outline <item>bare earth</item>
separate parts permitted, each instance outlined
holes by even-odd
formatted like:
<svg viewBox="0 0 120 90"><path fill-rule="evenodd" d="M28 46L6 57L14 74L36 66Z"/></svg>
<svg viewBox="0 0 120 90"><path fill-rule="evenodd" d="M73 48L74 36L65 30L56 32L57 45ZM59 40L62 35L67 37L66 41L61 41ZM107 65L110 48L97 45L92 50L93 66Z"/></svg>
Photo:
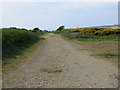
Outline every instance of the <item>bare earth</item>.
<svg viewBox="0 0 120 90"><path fill-rule="evenodd" d="M90 56L91 53L88 51L82 50L83 46L82 45L78 47L72 43L61 38L61 36L54 34L50 33L45 36L46 40L46 41L42 47L43 48L38 48L35 55L22 65L22 66L15 70L11 72L6 75L3 75L3 88L49 88L95 88L114 88L118 87L118 67L107 61ZM54 68L56 67L62 70L62 72L51 73L45 72L41 69L46 68Z"/></svg>

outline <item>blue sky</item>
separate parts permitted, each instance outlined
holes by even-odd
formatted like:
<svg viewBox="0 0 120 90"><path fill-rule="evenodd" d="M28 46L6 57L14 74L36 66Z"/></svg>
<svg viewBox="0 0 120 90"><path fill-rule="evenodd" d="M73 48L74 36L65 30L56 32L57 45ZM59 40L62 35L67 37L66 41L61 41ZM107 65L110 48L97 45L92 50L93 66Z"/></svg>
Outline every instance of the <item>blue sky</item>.
<svg viewBox="0 0 120 90"><path fill-rule="evenodd" d="M60 25L65 25L66 28L73 28L89 26L109 25L113 25L118 23L118 3L116 2L4 2L6 3L2 3L2 10L1 14L0 14L2 18L0 18L2 22L0 27L14 27L12 26L23 28L33 29L34 27L38 27L43 30L53 30L57 29Z"/></svg>

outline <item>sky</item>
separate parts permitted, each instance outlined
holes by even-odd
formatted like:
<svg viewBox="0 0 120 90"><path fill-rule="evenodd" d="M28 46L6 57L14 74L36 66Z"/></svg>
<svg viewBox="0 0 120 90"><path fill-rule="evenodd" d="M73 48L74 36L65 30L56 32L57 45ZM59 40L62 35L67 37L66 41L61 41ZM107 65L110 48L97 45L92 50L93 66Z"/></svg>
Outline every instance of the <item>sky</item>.
<svg viewBox="0 0 120 90"><path fill-rule="evenodd" d="M59 26L64 25L66 29L67 28L77 28L93 26L109 25L113 25L118 23L118 2L115 0L116 1L107 2L109 1L104 2L105 0L102 2L95 2L94 0L90 2L86 1L86 2L79 1L77 0L72 0L60 1L58 0L56 3L54 0L52 1L43 1L45 2L39 1L19 2L15 2L14 0L10 2L9 0L9 2L6 0L6 2L0 2L0 27L15 27L31 29L37 27L43 30L50 30L48 31L56 30Z"/></svg>

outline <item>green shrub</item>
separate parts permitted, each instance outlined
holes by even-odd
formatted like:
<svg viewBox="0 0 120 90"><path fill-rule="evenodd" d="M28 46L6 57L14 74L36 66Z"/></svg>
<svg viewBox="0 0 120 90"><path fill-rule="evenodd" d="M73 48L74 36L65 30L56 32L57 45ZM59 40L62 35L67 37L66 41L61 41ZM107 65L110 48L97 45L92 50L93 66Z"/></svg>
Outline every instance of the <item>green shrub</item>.
<svg viewBox="0 0 120 90"><path fill-rule="evenodd" d="M2 55L3 59L6 58L12 57L16 55L18 53L23 49L26 47L28 47L41 38L38 37L40 36L36 34L29 31L25 29L18 29L14 28L16 29L12 28L3 28L2 31Z"/></svg>

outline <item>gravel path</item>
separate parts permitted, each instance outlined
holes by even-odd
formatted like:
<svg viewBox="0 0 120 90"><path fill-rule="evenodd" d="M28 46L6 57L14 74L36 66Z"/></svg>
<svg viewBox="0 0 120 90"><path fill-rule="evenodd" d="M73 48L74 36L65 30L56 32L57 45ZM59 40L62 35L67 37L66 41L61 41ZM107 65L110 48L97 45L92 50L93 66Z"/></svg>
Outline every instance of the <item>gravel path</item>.
<svg viewBox="0 0 120 90"><path fill-rule="evenodd" d="M98 59L94 57L90 56L91 53L87 51L81 50L73 45L73 43L66 41L63 39L58 35L51 33L50 33L45 36L46 40L45 44L42 48L38 49L37 54L25 63L18 69L11 72L4 76L3 77L3 88L49 88L68 88L66 87L73 88L114 88L118 87L118 68L111 63L108 62L101 59ZM45 72L41 69L46 68L50 68L52 67L56 67L62 70L62 72L51 73ZM83 48L81 45L81 49Z"/></svg>

